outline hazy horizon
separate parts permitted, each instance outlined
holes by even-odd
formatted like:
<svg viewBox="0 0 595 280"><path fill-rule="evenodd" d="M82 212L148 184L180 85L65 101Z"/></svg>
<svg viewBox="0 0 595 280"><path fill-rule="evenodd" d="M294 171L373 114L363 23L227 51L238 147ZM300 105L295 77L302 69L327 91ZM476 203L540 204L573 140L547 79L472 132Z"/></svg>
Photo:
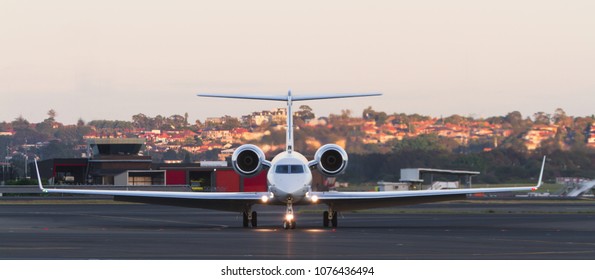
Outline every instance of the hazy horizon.
<svg viewBox="0 0 595 280"><path fill-rule="evenodd" d="M70 124L79 120L131 120L132 115L142 113L150 116L188 113L190 122L226 115L237 116L284 106L282 103L209 99L196 97L200 92L284 94L290 89L295 94L327 93L380 92L385 95L378 97L297 103L310 105L318 117L350 109L356 116L369 106L378 111L427 115L435 117L457 115L479 117L502 116L517 110L526 117L538 112L552 113L560 107L573 116L589 116L595 114L595 16L595 1L500 1L494 2L462 1L326 1L219 1L212 3L189 1L150 2L144 1L106 1L86 3L72 0L42 1L3 1L0 13L0 93L2 100L0 120L10 122L21 115L31 122L39 122L46 118L49 109L57 111L57 121Z"/></svg>
<svg viewBox="0 0 595 280"><path fill-rule="evenodd" d="M476 120L484 119L492 117L503 117L510 113L517 111L521 113L523 119L530 118L534 121L534 114L542 112L553 116L555 112L551 112L539 111L528 114L515 110L498 115L490 115L480 116L476 114L466 114L468 115L454 113L446 115L435 115L412 112L391 112L379 110L376 108L371 108L378 112L383 112L388 115L404 113L408 115L419 114L419 115L434 118L444 118L456 115L472 118ZM192 125L197 119L203 124L207 118L218 117L223 117L228 115L239 119L243 116L252 114L254 112L269 111L273 111L278 108L285 108L284 104L279 103L279 106L273 106L267 107L259 106L256 110L236 115L223 110L220 115L215 115L192 119L190 113L188 121ZM137 112L135 113L130 113L129 117L121 118L104 118L88 119L80 118L86 123L93 121L98 121L102 120L111 121L133 121L132 119L133 115L139 114L143 114L152 119L158 115L165 117L170 117L174 114L184 116L184 112L173 112L169 115L157 114L151 114L144 112ZM34 120L23 115L17 116L9 120L0 120L0 122L5 122L9 123L20 117L22 117L31 123L39 123L48 118L48 109L45 115L38 120ZM343 110L347 110L348 108L340 109L336 112L333 112L323 115L319 113L313 108L313 112L316 118L324 117L328 117L332 114L341 115ZM65 125L73 125L77 123L78 119L74 120L71 122L62 120L60 112L56 112L56 121ZM362 116L363 110L368 106L364 106L360 111L351 111L351 117L357 118ZM568 116L575 117L591 117L595 114L581 115L574 115L570 114L564 110ZM294 111L299 110L299 106L302 103L294 103ZM311 104L303 103L304 104L313 107Z"/></svg>

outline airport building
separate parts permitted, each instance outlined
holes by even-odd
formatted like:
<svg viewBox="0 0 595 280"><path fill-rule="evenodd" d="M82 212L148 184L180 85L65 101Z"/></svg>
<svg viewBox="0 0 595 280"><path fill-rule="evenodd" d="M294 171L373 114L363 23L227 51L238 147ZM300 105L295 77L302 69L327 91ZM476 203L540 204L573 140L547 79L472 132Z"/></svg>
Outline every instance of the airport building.
<svg viewBox="0 0 595 280"><path fill-rule="evenodd" d="M480 174L480 172L474 171L452 170L439 169L421 168L406 168L400 170L400 178L399 182L386 182L382 181L378 183L380 191L394 191L417 190L429 190L452 189L457 189L463 186L467 188L472 188L472 177Z"/></svg>
<svg viewBox="0 0 595 280"><path fill-rule="evenodd" d="M160 187L187 187L194 191L245 192L266 191L266 170L253 177L240 177L225 161L209 162L168 164L164 163L153 163L151 157L140 154L146 140L141 138L113 139L98 138L88 140L90 158L58 158L45 160L38 162L41 178L47 180L50 185L98 185ZM35 166L29 166L34 170Z"/></svg>

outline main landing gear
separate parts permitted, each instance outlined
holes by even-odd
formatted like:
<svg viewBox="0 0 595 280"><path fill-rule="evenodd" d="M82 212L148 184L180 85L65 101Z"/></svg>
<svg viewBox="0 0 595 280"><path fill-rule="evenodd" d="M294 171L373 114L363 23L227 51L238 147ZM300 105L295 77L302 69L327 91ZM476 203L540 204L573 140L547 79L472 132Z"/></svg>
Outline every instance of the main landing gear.
<svg viewBox="0 0 595 280"><path fill-rule="evenodd" d="M338 225L338 218L337 211L335 211L330 207L329 210L323 212L323 227L329 227L336 228ZM283 222L283 227L285 230L290 229L296 229L296 222L294 218L294 214L291 200L287 204L287 205L285 218ZM254 229L257 227L258 220L258 216L256 211L251 211L251 209L247 209L242 213L243 219L243 227L246 228L251 225Z"/></svg>
<svg viewBox="0 0 595 280"><path fill-rule="evenodd" d="M252 211L248 210L244 212L243 213L243 227L246 228L251 224L251 225L253 228L257 227L257 213L256 211Z"/></svg>
<svg viewBox="0 0 595 280"><path fill-rule="evenodd" d="M332 210L333 209L328 209L331 211L324 211L323 214L323 227L329 227L329 224L331 224L332 228L336 228L338 224L338 221L337 212Z"/></svg>

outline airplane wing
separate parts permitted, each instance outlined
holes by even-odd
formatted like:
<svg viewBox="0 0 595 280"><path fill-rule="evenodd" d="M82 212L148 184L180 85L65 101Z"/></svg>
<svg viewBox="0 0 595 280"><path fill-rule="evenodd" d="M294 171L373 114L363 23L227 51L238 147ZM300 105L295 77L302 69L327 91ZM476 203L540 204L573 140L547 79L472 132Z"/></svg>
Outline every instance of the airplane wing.
<svg viewBox="0 0 595 280"><path fill-rule="evenodd" d="M133 202L155 204L168 205L218 210L226 211L241 212L255 204L262 203L262 197L270 194L266 192L240 192L218 193L177 192L159 191L129 191L107 190L64 189L49 189L43 187L36 161L35 163L38 181L38 185L41 191L45 193L70 194L93 195L100 195L113 196L115 201Z"/></svg>
<svg viewBox="0 0 595 280"><path fill-rule="evenodd" d="M472 188L464 189L442 190L401 191L375 192L313 192L312 195L318 196L318 201L327 204L337 211L356 210L396 206L401 206L425 203L465 199L469 194L486 193L513 192L522 192L535 191L543 184L542 180L546 158L544 157L537 185L533 186L516 187L496 188Z"/></svg>
<svg viewBox="0 0 595 280"><path fill-rule="evenodd" d="M72 194L93 195L100 195L113 196L115 201L131 202L153 204L177 206L195 208L199 208L226 211L241 212L255 204L262 203L262 195L267 196L270 194L257 192L245 193L206 193L184 192L150 191L125 191L66 189L47 189L43 188L44 193Z"/></svg>
<svg viewBox="0 0 595 280"><path fill-rule="evenodd" d="M146 191L89 190L77 189L47 189L43 187L36 161L35 162L39 187L42 192L49 193L95 195L102 195L113 196L115 201L119 201L145 203L200 208L227 211L240 212L256 204L264 204L261 197L271 195L267 192L205 193L181 192ZM536 186L499 188L477 188L446 190L406 191L378 192L312 192L318 197L318 201L332 206L335 210L340 211L410 205L414 204L465 199L468 194L485 193L534 191L541 187L546 157L544 157L538 182Z"/></svg>

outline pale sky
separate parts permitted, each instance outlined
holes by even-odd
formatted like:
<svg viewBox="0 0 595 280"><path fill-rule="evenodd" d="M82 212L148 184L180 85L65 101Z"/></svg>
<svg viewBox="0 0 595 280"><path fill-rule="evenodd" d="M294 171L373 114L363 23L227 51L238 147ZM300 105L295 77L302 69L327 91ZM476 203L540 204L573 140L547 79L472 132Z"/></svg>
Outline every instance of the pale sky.
<svg viewBox="0 0 595 280"><path fill-rule="evenodd" d="M97 119L131 120L131 116L141 112L151 116L189 113L191 121L225 115L238 116L283 105L269 102L222 100L196 97L197 92L283 94L290 90L295 94L328 93L383 92L381 97L309 102L316 115L323 116L349 108L358 116L368 105L379 111L417 113L439 117L455 114L478 117L499 116L517 110L527 116L539 111L553 113L556 108L562 108L571 116L595 115L595 0L558 1L460 1L347 1L343 0L261 1L112 1L53 0L45 1L0 0L0 121L12 121L20 115L33 122L44 120L49 109L55 109L60 122L75 123L79 117L86 121Z"/></svg>

